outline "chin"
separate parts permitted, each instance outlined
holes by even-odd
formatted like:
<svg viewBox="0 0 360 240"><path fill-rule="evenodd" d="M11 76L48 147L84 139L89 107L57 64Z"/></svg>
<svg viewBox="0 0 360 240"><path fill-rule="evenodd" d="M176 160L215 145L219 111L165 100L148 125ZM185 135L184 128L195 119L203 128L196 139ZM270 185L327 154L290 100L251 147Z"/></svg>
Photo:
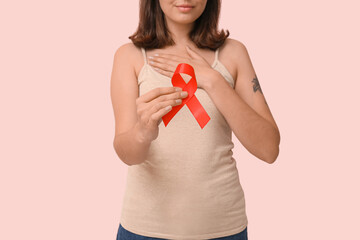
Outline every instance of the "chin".
<svg viewBox="0 0 360 240"><path fill-rule="evenodd" d="M172 10L172 14L168 15L167 17L173 21L178 23L185 24L189 24L194 22L201 16L202 12L203 11L199 11L191 10L194 12L188 12L184 13L180 12L176 9L175 8L173 12Z"/></svg>
<svg viewBox="0 0 360 240"><path fill-rule="evenodd" d="M164 0L160 0L160 5L166 17L167 18L172 21L177 23L184 24L189 24L194 22L200 17L204 10L206 6L206 0L200 0L186 1L186 2L179 0L180 1Z"/></svg>
<svg viewBox="0 0 360 240"><path fill-rule="evenodd" d="M174 22L181 24L190 24L196 21L197 17L185 17L180 16L176 17L174 20L174 18L170 19Z"/></svg>

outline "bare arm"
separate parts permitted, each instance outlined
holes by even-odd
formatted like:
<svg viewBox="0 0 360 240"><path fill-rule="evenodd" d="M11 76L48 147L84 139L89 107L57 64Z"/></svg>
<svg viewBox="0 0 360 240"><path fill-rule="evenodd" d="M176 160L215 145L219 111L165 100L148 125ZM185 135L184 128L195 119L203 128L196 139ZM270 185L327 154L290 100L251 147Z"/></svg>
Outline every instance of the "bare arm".
<svg viewBox="0 0 360 240"><path fill-rule="evenodd" d="M183 98L187 97L187 92L182 92L181 88L173 87L161 87L153 89L139 97L138 84L134 66L136 61L136 55L141 52L131 42L120 47L116 52L114 56L114 61L111 79L111 98L113 106L115 119L115 134L113 144L115 150L120 159L129 166L141 163L145 161L152 141L158 137L159 129L159 125L161 122L161 118L171 110L173 106L181 104Z"/></svg>
<svg viewBox="0 0 360 240"><path fill-rule="evenodd" d="M134 55L137 49L131 43L127 43L118 48L114 55L113 68L111 78L111 98L114 111L115 121L115 134L113 142L113 146L117 154L122 161L129 166L143 162L149 149L150 144L151 143L140 138L138 129L135 125L137 120L136 109L136 105L135 103L139 93L138 90L137 80L134 67L135 58Z"/></svg>
<svg viewBox="0 0 360 240"><path fill-rule="evenodd" d="M234 90L219 73L211 80L206 88L207 91L217 107L223 115L236 136L246 149L255 156L268 163L273 163L276 159L279 153L280 133L274 119L266 102L246 48L242 43L238 42L232 41L231 48L235 58L234 61L238 63L236 85Z"/></svg>

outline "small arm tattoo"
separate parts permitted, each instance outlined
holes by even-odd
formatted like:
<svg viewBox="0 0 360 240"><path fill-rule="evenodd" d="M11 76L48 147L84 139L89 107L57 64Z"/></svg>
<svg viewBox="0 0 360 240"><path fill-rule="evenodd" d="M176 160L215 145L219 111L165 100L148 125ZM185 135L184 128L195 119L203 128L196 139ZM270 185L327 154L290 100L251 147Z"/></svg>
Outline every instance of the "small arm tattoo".
<svg viewBox="0 0 360 240"><path fill-rule="evenodd" d="M253 86L253 90L255 93L258 89L262 94L262 89L261 88L257 77L255 73L255 78L251 81L254 83Z"/></svg>

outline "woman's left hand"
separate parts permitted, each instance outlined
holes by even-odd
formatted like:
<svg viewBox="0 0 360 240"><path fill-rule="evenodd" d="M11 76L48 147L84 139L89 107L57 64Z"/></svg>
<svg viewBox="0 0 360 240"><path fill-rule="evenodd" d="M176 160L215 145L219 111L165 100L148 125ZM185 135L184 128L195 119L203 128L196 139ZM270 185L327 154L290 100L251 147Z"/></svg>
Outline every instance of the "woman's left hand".
<svg viewBox="0 0 360 240"><path fill-rule="evenodd" d="M211 78L215 76L218 72L212 68L212 66L200 55L192 49L190 47L186 47L189 57L184 57L172 54L159 53L149 57L149 64L157 71L162 74L171 78L175 71L178 64L182 63L186 63L190 65L194 68L196 80L197 82L197 86L204 89L207 81L211 81Z"/></svg>

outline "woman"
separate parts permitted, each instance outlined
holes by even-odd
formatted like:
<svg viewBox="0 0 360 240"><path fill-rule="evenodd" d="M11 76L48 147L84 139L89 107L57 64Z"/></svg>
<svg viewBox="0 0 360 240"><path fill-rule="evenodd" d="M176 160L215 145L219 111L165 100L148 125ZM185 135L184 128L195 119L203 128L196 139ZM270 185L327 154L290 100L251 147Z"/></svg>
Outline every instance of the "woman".
<svg viewBox="0 0 360 240"><path fill-rule="evenodd" d="M115 54L111 82L111 95L115 117L115 130L114 147L119 157L125 164L129 165L126 188L117 239L247 239L247 220L244 193L240 183L235 160L232 155L232 131L247 150L255 156L268 163L273 163L278 156L280 137L279 131L266 102L245 46L239 41L228 38L230 32L217 31L221 0L140 0L140 19L137 31L129 38L133 41L118 48ZM194 94L209 118L205 125L199 126L198 120L188 104L181 104L187 102L190 93L183 87L173 86L171 79L179 63L187 63L194 68L197 88ZM183 105L166 126L162 121L171 110ZM188 75L180 73L186 84L191 80Z"/></svg>

